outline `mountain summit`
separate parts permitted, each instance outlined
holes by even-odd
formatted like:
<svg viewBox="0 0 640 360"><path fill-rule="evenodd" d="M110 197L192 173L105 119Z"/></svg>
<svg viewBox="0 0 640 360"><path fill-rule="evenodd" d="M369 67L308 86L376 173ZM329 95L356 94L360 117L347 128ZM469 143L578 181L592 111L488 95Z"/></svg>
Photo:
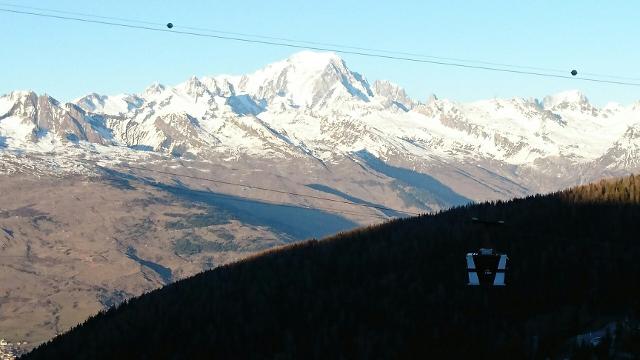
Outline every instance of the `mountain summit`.
<svg viewBox="0 0 640 360"><path fill-rule="evenodd" d="M23 143L40 142L58 143L62 141L83 141L102 144L106 144L110 141L105 134L106 130L99 120L89 115L78 106L70 103L63 105L53 98L47 95L39 96L33 92L13 92L0 98L0 135L10 138Z"/></svg>
<svg viewBox="0 0 640 360"><path fill-rule="evenodd" d="M517 173L542 173L545 178L526 185L528 189L551 190L560 184L569 185L585 179L586 174L598 173L596 165L606 163L602 159L625 135L626 130L640 123L640 107L612 104L600 109L591 104L585 95L575 90L548 96L541 100L520 98L479 101L467 104L432 97L425 103L412 99L403 88L388 81L375 81L372 85L360 74L348 68L345 62L335 53L304 51L250 74L235 76L193 77L173 87L154 84L139 94L104 95L92 93L70 104L60 105L54 99L29 93L13 93L0 98L0 131L3 147L19 149L41 142L45 133L50 135L54 145L59 146L76 141L154 152L192 159L230 158L281 159L305 158L326 163L338 163L366 152L379 159L412 168L433 168L437 163L466 167L471 164L486 164L492 177L519 182ZM636 169L633 161L623 161L607 167L607 173L622 175ZM615 151L617 159L633 156L617 146ZM493 195L504 193L493 186L488 186ZM473 176L485 177L474 169Z"/></svg>
<svg viewBox="0 0 640 360"><path fill-rule="evenodd" d="M545 97L543 103L545 108L554 110L566 109L578 111L588 111L593 109L587 97L581 92L577 90L569 90Z"/></svg>
<svg viewBox="0 0 640 360"><path fill-rule="evenodd" d="M270 103L283 101L287 104L296 107L306 107L310 108L333 105L337 103L353 99L367 102L373 94L367 81L359 74L348 69L344 61L334 53L317 53L309 51L305 51L296 54L285 60L270 65L250 75L243 76L237 85L238 89Z"/></svg>

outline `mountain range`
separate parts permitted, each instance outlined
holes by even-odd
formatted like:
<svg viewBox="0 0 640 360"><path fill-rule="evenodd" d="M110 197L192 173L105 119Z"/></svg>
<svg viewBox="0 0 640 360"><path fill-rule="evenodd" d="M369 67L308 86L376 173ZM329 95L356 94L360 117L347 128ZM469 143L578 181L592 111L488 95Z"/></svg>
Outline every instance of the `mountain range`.
<svg viewBox="0 0 640 360"><path fill-rule="evenodd" d="M349 69L344 61L333 53L301 52L249 75L237 76L194 77L173 87L153 84L141 93L111 96L92 93L63 105L50 96L18 91L0 97L0 134L5 152L12 149L51 150L65 147L124 148L133 152L148 151L188 160L231 161L249 158L288 162L304 159L328 166L343 162L367 163L369 158L431 175L461 195L471 199L502 198L520 194L551 190L599 177L627 172L636 168L637 133L640 126L640 102L627 106L612 103L598 109L579 91L569 91L537 99L494 99L464 104L432 97L423 102L411 99L401 87L386 81L369 82L360 74ZM424 202L422 209L439 208Z"/></svg>
<svg viewBox="0 0 640 360"><path fill-rule="evenodd" d="M0 337L34 344L48 339L103 308L193 274L243 258L271 247L323 236L399 216L438 211L475 201L499 200L556 190L608 176L625 175L639 170L640 104L595 106L579 91L568 91L538 99L512 98L462 103L432 96L424 100L413 99L399 86L387 81L370 81L351 69L337 54L306 51L247 75L192 78L173 87L156 83L137 94L108 95L92 93L67 103L29 91L15 91L0 97L0 263L3 267L0 277L5 289L0 316Z"/></svg>

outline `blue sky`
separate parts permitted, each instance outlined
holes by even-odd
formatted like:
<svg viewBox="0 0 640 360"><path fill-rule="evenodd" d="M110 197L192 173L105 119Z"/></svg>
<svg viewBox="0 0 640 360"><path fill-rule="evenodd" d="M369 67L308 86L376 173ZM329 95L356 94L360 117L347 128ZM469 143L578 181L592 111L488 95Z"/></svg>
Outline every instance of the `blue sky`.
<svg viewBox="0 0 640 360"><path fill-rule="evenodd" d="M128 1L116 0L99 2L58 0L54 1L5 1L1 2L157 22L174 22L177 30L180 25L418 53L429 55L563 69L640 78L640 27L636 22L640 17L640 3L633 1L414 1L398 0L391 2L336 0L310 1ZM238 74L251 72L271 62L285 58L296 51L291 49L96 25L0 13L1 52L0 61L0 94L17 89L32 89L66 101L93 91L106 94L141 91L154 80L172 86L193 75ZM423 101L430 93L460 101L469 101L495 97L539 97L564 90L579 89L598 105L613 101L627 104L640 99L640 87L593 84L579 81L542 78L361 57L354 55L342 55L350 68L363 74L369 80L388 79L405 87L410 96Z"/></svg>

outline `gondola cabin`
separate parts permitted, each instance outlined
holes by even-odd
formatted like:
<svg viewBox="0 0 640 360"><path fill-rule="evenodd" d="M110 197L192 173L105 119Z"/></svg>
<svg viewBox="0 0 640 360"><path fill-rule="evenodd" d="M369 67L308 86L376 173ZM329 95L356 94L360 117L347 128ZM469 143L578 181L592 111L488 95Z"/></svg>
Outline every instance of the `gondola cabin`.
<svg viewBox="0 0 640 360"><path fill-rule="evenodd" d="M505 278L507 267L508 258L506 254L500 254L489 248L482 248L476 253L467 253L466 257L469 283L468 281L468 286L473 286L498 287L505 286Z"/></svg>

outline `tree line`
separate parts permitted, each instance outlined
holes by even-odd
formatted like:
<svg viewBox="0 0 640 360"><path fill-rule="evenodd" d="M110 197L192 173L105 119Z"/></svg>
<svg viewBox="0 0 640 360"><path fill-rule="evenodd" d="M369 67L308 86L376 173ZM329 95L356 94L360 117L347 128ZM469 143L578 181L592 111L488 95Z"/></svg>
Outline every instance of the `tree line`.
<svg viewBox="0 0 640 360"><path fill-rule="evenodd" d="M185 358L260 359L483 358L535 359L560 358L608 358L640 356L640 265L640 242L640 177L634 176L587 185L551 194L462 206L435 214L403 219L335 235L322 241L310 240L274 250L179 281L102 312L26 355L25 359L75 358L82 359L181 359ZM464 254L480 247L487 237L511 259L505 289L468 288ZM619 323L617 334L611 334L596 346L572 342L576 336L612 323ZM501 228L482 230L471 222L471 217L506 221Z"/></svg>

